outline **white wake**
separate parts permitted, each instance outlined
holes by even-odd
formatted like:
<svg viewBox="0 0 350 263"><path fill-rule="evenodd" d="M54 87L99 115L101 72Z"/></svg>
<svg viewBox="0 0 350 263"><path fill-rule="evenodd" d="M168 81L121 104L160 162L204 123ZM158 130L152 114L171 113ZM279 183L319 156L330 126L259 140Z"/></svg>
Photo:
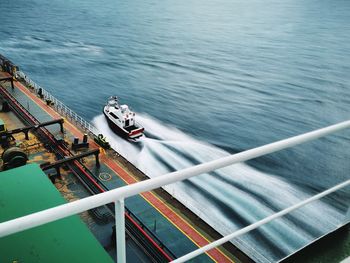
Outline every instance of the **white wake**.
<svg viewBox="0 0 350 263"><path fill-rule="evenodd" d="M286 207L308 198L310 194L304 192L295 185L277 176L261 172L243 163L239 163L219 170L214 173L201 175L182 182L177 183L164 187L167 191L223 235L230 233L243 226L252 223ZM93 123L108 139L114 149L120 153L150 177L160 176L174 170L179 170L200 163L216 159L228 155L227 152L212 145L196 140L173 127L165 125L160 122L146 115L138 114L138 120L147 132L137 143L131 143L114 134L109 128L103 114L94 118ZM320 235L335 228L344 216L341 212L323 202L316 202L297 211L287 218L279 219L259 229L259 235L246 235L233 242L241 249L256 260L262 262L270 262L292 253L312 240L316 235Z"/></svg>

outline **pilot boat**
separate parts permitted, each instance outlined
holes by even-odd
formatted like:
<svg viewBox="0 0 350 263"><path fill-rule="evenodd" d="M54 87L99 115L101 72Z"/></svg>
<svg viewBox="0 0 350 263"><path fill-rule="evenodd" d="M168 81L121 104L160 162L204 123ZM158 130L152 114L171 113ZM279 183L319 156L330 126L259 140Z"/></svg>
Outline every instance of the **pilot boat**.
<svg viewBox="0 0 350 263"><path fill-rule="evenodd" d="M138 138L142 136L144 131L144 128L136 122L135 116L135 112L131 111L127 105L119 105L119 101L117 96L111 96L108 100L106 104L103 109L104 114L107 119L109 126L114 132L123 137L129 139L134 139Z"/></svg>

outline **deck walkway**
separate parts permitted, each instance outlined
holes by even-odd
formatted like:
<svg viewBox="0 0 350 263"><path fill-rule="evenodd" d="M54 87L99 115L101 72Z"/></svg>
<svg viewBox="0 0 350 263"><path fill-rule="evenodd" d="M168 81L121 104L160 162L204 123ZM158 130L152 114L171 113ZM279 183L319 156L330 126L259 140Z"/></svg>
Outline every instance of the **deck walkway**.
<svg viewBox="0 0 350 263"><path fill-rule="evenodd" d="M125 200L126 206L178 257L194 250L199 246L203 246L209 243L208 239L202 235L199 231L161 199L154 192L148 192L138 196L132 197ZM14 90L8 89L13 96L33 115L41 122L63 117L54 110L22 84L18 82L14 82L16 88ZM124 185L133 183L139 181L134 176L115 160L110 158L101 153L101 168L94 168L95 174L107 173L111 175L110 179L104 182L108 189L113 189ZM196 258L191 262L232 262L232 259L228 258L220 249L214 249ZM66 136L71 142L74 137L82 138L83 134L75 125L66 120L64 125L66 132ZM52 126L47 128L54 134L59 134L59 127ZM90 140L91 149L99 146Z"/></svg>

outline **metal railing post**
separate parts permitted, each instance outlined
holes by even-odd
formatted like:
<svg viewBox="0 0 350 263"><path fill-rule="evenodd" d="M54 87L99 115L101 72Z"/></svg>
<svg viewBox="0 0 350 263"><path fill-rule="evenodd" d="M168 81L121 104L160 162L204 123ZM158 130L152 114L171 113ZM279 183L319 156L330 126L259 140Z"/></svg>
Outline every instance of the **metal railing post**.
<svg viewBox="0 0 350 263"><path fill-rule="evenodd" d="M126 254L125 233L125 219L124 215L125 211L124 204L124 199L121 199L115 202L115 216L116 236L116 258L118 263L125 263L126 261Z"/></svg>

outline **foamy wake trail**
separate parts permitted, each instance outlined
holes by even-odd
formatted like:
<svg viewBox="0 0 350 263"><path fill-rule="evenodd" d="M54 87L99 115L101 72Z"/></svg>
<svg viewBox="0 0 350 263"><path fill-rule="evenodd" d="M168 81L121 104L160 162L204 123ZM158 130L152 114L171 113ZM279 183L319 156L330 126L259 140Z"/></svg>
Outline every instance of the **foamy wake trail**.
<svg viewBox="0 0 350 263"><path fill-rule="evenodd" d="M166 186L165 189L223 235L230 233L244 226L257 221L275 212L308 198L310 194L303 191L295 185L279 177L261 172L243 163L221 169L213 173L200 175L185 181ZM150 177L160 176L169 172L212 160L229 155L226 151L194 139L175 128L164 124L146 115L138 114L138 121L145 127L146 135L135 144L126 141L113 133L109 128L103 114L94 118L93 123L107 137L113 148L129 160ZM334 228L344 216L341 212L323 202L319 201L298 210L289 216L275 221L250 234L233 241L238 247L259 262L268 262L277 260L289 254L303 246L315 238Z"/></svg>

